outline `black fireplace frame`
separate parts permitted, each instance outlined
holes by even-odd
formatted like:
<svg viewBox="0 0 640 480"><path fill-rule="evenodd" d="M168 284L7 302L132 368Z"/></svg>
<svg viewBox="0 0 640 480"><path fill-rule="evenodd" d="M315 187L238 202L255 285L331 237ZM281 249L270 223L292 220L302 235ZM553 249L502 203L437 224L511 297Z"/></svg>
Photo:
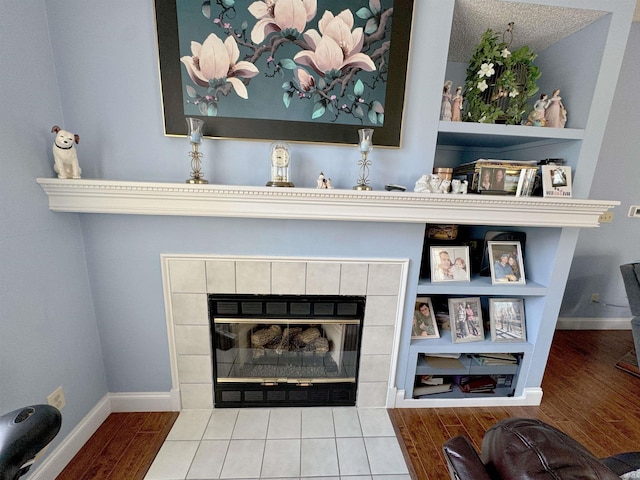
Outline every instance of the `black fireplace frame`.
<svg viewBox="0 0 640 480"><path fill-rule="evenodd" d="M361 344L364 320L366 296L320 295L278 295L208 294L208 301L212 356L214 399L214 408L289 407L325 406L355 406L356 403ZM268 320L285 318L295 324L295 319L307 321L311 319L326 320L359 319L358 337L351 340L356 343L358 353L355 368L355 381L325 381L317 383L292 381L288 382L249 382L219 381L216 348L222 340L216 334L215 317Z"/></svg>

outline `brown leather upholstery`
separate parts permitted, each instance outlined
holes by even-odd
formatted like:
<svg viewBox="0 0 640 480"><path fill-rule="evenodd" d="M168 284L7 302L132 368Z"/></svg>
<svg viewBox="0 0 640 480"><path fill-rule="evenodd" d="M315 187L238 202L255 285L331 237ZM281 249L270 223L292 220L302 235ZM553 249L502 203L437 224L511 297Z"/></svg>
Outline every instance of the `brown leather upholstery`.
<svg viewBox="0 0 640 480"><path fill-rule="evenodd" d="M593 480L619 480L621 474L640 468L640 456L635 453L611 457L602 461L594 456L583 446L561 431L537 419L511 418L497 423L486 432L482 442L482 451L479 455L466 437L455 437L449 440L442 446L452 480L560 480L568 479ZM621 460L615 461L618 456Z"/></svg>

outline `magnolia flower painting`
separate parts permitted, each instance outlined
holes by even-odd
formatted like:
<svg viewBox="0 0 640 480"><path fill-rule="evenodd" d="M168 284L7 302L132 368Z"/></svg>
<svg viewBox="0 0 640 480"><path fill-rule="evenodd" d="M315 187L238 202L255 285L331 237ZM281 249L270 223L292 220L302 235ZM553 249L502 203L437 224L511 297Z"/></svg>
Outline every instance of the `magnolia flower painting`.
<svg viewBox="0 0 640 480"><path fill-rule="evenodd" d="M364 127L375 128L378 143L399 146L400 132L413 0L213 0L195 1L155 0L166 133L173 133L171 125L182 126L185 116L200 116L221 136L331 142Z"/></svg>

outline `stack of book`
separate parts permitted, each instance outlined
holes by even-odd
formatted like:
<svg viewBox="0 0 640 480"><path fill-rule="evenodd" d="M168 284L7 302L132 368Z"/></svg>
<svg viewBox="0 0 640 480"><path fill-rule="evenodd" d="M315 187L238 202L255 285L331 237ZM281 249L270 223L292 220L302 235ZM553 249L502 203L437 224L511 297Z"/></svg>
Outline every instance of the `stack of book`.
<svg viewBox="0 0 640 480"><path fill-rule="evenodd" d="M456 382L463 393L494 393L494 389L496 388L497 382L492 376L486 375L480 376L464 376L456 377Z"/></svg>
<svg viewBox="0 0 640 480"><path fill-rule="evenodd" d="M480 353L478 354L474 354L472 357L475 362L480 365L486 366L493 365L491 366L500 365L512 365L518 363L518 357L510 353Z"/></svg>
<svg viewBox="0 0 640 480"><path fill-rule="evenodd" d="M429 375L422 375L419 380L419 384L414 387L413 394L414 398L420 398L432 394L448 392L452 390L452 383L445 381L444 377L436 377Z"/></svg>

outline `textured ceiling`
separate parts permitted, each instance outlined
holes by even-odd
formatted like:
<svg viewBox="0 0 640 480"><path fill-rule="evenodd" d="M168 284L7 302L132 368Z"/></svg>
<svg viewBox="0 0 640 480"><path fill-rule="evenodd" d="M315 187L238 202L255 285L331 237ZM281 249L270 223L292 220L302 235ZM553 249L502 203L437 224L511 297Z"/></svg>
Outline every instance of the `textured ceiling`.
<svg viewBox="0 0 640 480"><path fill-rule="evenodd" d="M449 59L453 61L468 62L475 46L486 29L490 28L496 32L503 32L510 22L514 22L513 39L510 49L514 50L526 44L532 51L539 52L556 42L590 24L606 13L599 11L508 2L496 0L456 0L450 44Z"/></svg>

